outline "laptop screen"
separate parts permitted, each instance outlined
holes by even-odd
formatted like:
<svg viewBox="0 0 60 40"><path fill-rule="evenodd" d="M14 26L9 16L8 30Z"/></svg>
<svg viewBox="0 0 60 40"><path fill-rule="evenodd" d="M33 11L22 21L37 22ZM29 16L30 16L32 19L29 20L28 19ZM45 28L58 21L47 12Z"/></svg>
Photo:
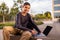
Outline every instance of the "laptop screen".
<svg viewBox="0 0 60 40"><path fill-rule="evenodd" d="M47 36L51 30L53 28L51 26L47 26L43 32L43 34L45 34Z"/></svg>

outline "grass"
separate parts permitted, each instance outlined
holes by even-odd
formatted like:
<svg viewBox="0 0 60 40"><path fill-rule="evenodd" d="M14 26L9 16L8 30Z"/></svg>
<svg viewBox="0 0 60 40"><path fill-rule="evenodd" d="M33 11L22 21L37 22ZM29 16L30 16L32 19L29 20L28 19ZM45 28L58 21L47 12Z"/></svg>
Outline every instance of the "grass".
<svg viewBox="0 0 60 40"><path fill-rule="evenodd" d="M6 22L3 24L4 23L0 23L0 29L1 29L5 26L14 26L15 23L13 22Z"/></svg>

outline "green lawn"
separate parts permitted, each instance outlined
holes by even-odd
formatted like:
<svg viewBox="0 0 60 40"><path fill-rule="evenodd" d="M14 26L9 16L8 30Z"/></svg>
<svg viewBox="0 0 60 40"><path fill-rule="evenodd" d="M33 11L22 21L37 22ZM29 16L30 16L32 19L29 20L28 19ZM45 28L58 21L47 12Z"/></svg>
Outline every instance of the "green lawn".
<svg viewBox="0 0 60 40"><path fill-rule="evenodd" d="M1 29L5 26L14 26L15 22L6 22L3 24L4 23L0 23L0 29Z"/></svg>

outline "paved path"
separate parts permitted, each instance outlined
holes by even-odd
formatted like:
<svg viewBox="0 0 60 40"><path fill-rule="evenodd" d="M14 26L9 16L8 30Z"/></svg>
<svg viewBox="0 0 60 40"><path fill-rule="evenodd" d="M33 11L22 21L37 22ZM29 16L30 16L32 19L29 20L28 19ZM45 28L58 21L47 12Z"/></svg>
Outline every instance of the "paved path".
<svg viewBox="0 0 60 40"><path fill-rule="evenodd" d="M55 23L51 24L46 24L40 25L38 26L41 31L43 32L47 25L49 25L53 27L51 31L50 32L47 37L51 38L55 40L60 40L60 23Z"/></svg>
<svg viewBox="0 0 60 40"><path fill-rule="evenodd" d="M0 31L0 40L3 40L3 32L1 28Z"/></svg>
<svg viewBox="0 0 60 40"><path fill-rule="evenodd" d="M46 24L38 25L39 29L43 32L43 31L46 27L48 25L52 26L53 28L50 32L47 37L51 38L55 40L60 40L60 23L55 23L51 24ZM3 36L1 28L0 31L0 40L3 40Z"/></svg>

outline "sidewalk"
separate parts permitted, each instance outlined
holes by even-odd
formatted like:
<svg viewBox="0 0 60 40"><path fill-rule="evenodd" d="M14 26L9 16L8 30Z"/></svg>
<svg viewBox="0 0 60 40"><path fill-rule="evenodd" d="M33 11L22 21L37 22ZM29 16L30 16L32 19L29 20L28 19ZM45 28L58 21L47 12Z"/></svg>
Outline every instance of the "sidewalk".
<svg viewBox="0 0 60 40"><path fill-rule="evenodd" d="M3 40L3 31L4 30L0 29L0 40Z"/></svg>
<svg viewBox="0 0 60 40"><path fill-rule="evenodd" d="M49 25L53 27L51 31L50 32L47 37L55 40L60 40L60 23L54 23L52 24L46 24L40 25L38 26L41 31L43 32L43 30L47 27L45 26Z"/></svg>
<svg viewBox="0 0 60 40"><path fill-rule="evenodd" d="M47 27L45 26L49 25L53 27L51 31L50 32L47 37L55 40L60 40L60 23L55 23L51 24L46 24L38 25L39 29L43 32L43 30ZM0 29L0 40L3 40L3 35L2 31L4 30Z"/></svg>

